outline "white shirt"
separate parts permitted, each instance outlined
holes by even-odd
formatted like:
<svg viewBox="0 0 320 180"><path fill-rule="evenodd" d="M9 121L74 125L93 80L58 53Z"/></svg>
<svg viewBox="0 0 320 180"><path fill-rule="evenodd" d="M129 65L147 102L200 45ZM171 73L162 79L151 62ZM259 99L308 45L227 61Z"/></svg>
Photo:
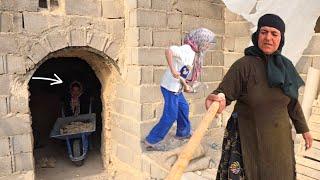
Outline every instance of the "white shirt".
<svg viewBox="0 0 320 180"><path fill-rule="evenodd" d="M184 66L188 66L192 67L195 55L195 53L190 46L185 44L186 45L178 46L170 46L170 50L172 51L173 55L173 67L178 73ZM160 83L161 87L165 88L170 91L175 92L179 92L179 91L182 87L181 83L180 83L179 79L174 78L171 72L169 67L168 67L165 72ZM189 73L192 72L190 68Z"/></svg>

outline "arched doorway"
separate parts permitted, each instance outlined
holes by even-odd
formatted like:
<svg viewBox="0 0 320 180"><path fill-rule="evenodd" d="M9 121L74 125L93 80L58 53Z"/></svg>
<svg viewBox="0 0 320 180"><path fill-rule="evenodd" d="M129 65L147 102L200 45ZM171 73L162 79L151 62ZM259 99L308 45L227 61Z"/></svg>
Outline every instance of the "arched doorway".
<svg viewBox="0 0 320 180"><path fill-rule="evenodd" d="M32 77L40 77L53 78L54 73L58 75L64 82L62 84L50 86L50 82L41 80L30 79L29 84L29 104L31 115L34 140L34 153L36 179L55 179L59 178L61 179L83 177L89 177L106 175L106 167L109 162L110 137L104 129L109 129L108 104L110 94L112 94L110 89L111 85L109 79L112 75L112 69L108 63L103 62L106 58L82 48L67 48L48 55L36 69ZM50 133L57 118L62 116L61 110L62 106L66 104L65 98L69 91L69 86L72 81L78 81L83 85L84 93L92 102L92 110L96 115L96 131L89 137L89 151L83 166L78 167L73 164L68 157L67 147L64 141L53 139L49 137ZM87 101L87 107L89 107L89 101ZM84 113L88 113L87 109Z"/></svg>

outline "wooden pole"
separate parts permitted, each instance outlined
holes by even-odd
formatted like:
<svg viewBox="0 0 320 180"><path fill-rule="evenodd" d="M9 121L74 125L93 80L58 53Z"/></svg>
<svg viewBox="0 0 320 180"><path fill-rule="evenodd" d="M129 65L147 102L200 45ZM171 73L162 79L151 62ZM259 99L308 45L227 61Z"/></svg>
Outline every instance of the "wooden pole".
<svg viewBox="0 0 320 180"><path fill-rule="evenodd" d="M180 180L181 177L188 164L191 159L193 154L200 144L202 139L210 125L214 118L219 108L219 104L218 102L214 102L209 108L207 112L205 114L197 129L195 131L189 141L181 152L177 160L171 169L168 175L165 180Z"/></svg>

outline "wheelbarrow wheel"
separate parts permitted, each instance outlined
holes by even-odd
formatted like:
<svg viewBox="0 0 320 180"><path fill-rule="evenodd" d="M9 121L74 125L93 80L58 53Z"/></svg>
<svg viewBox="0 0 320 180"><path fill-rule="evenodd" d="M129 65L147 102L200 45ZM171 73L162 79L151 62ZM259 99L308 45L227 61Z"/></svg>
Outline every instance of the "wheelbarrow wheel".
<svg viewBox="0 0 320 180"><path fill-rule="evenodd" d="M81 153L82 149L81 140L79 139L77 139L73 141L73 156L76 157L80 157L82 153L82 151ZM82 166L84 164L84 160L79 160L81 161L73 161L73 163L77 166Z"/></svg>

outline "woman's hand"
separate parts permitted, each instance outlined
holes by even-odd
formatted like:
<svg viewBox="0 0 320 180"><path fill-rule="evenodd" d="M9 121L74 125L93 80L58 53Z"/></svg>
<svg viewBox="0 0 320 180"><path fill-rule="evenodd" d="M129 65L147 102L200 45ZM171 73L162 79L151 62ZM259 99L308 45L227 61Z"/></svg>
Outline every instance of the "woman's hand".
<svg viewBox="0 0 320 180"><path fill-rule="evenodd" d="M311 132L305 132L307 133L303 133L302 135L305 141L305 149L307 150L311 148L312 147L312 143L313 139L310 133Z"/></svg>
<svg viewBox="0 0 320 180"><path fill-rule="evenodd" d="M208 95L207 99L206 97L205 105L207 110L208 110L212 103L216 101L219 102L219 108L217 112L218 113L220 114L225 109L226 105L226 101L223 93L219 93L218 95L212 94Z"/></svg>
<svg viewBox="0 0 320 180"><path fill-rule="evenodd" d="M180 75L180 73L173 69L171 69L172 76L177 79L179 79Z"/></svg>

